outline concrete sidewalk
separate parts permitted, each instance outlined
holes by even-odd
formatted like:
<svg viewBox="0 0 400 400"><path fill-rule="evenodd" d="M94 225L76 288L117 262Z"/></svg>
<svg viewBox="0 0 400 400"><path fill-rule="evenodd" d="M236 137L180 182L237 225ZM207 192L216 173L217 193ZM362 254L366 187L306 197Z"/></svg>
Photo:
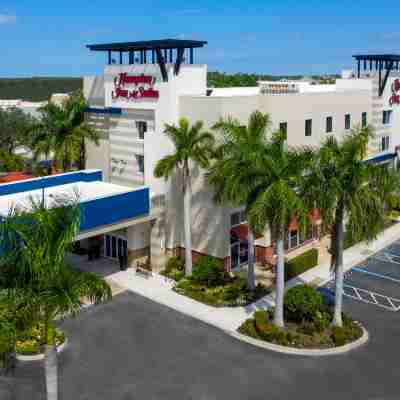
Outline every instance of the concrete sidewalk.
<svg viewBox="0 0 400 400"><path fill-rule="evenodd" d="M107 277L111 281L122 287L175 310L227 331L234 331L248 318L252 315L255 310L267 308L274 305L274 294L269 294L256 302L244 307L224 308L217 308L206 305L179 294L172 290L174 282L160 275L155 274L151 277L146 277L136 273L132 270L118 272ZM363 242L345 250L344 255L345 272L372 254L380 250L400 238L400 224L395 224L380 234L376 241L368 245ZM326 263L318 266L287 282L287 289L299 283L317 283L321 286L332 279L330 264Z"/></svg>

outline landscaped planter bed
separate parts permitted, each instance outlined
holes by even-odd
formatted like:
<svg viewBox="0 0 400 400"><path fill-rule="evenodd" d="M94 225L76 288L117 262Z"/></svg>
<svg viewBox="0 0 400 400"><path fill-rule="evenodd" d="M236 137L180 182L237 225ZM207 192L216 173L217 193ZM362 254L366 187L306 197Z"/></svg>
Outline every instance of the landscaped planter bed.
<svg viewBox="0 0 400 400"><path fill-rule="evenodd" d="M300 323L286 322L285 328L281 329L272 324L272 316L273 310L269 311L257 311L253 318L247 320L238 328L238 332L251 338L277 345L300 349L328 349L343 346L356 341L362 337L364 333L362 326L356 322L347 317L344 318L344 324L343 328L328 326L323 329L316 328L312 323L304 321Z"/></svg>
<svg viewBox="0 0 400 400"><path fill-rule="evenodd" d="M254 291L247 290L246 280L241 277L232 277L221 269L221 266L212 257L204 257L197 262L193 267L193 275L189 278L184 278L184 264L183 260L177 257L172 257L167 264L165 270L161 271L162 275L174 280L176 283L173 290L180 294L191 298L195 300L214 307L230 307L243 306L252 303L270 293L270 289L262 285L257 285Z"/></svg>
<svg viewBox="0 0 400 400"><path fill-rule="evenodd" d="M25 334L21 337L17 339L16 346L16 358L22 361L39 360L44 358L43 350L44 343L43 336L43 330L37 327L30 332ZM59 330L56 330L55 335L55 344L58 352L61 352L64 348L67 342L67 341L63 332Z"/></svg>
<svg viewBox="0 0 400 400"><path fill-rule="evenodd" d="M321 295L315 288L305 285L298 285L285 292L284 307L285 327L281 328L273 324L274 314L274 309L256 311L252 318L245 321L238 329L239 333L257 340L268 342L269 344L300 349L329 349L346 345L356 341L364 335L364 330L360 324L343 314L343 327L332 326L333 316L333 309L325 303Z"/></svg>
<svg viewBox="0 0 400 400"><path fill-rule="evenodd" d="M270 293L270 290L259 284L253 292L246 289L246 281L241 278L228 278L221 285L209 286L195 282L191 280L184 279L178 282L174 289L178 293L184 295L202 303L216 307L232 307L243 306L252 303Z"/></svg>

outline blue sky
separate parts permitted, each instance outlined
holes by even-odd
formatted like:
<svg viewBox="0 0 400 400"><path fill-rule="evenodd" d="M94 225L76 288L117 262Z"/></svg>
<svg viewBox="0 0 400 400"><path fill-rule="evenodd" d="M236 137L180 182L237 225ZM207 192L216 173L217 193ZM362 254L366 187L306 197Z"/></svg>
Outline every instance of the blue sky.
<svg viewBox="0 0 400 400"><path fill-rule="evenodd" d="M106 55L90 52L85 48L85 44L118 41L128 41L167 38L180 38L208 40L208 46L198 52L197 61L207 63L210 70L253 72L280 74L305 74L335 72L352 65L351 55L358 52L389 52L400 53L400 29L399 2L389 0L340 1L248 0L199 0L195 2L187 0L151 0L139 1L71 0L65 1L43 0L2 0L0 4L0 45L1 53L0 76L78 76L101 72Z"/></svg>

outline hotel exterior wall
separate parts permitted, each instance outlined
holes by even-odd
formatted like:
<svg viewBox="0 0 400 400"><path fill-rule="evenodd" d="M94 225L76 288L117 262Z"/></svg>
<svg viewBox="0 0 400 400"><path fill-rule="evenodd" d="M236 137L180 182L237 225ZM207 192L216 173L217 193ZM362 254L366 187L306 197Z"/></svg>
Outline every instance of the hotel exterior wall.
<svg viewBox="0 0 400 400"><path fill-rule="evenodd" d="M287 140L289 145L300 146L304 145L319 146L324 139L329 135L334 135L339 138L343 137L345 130L345 114L350 114L352 127L361 123L361 118L362 112L367 112L369 120L371 119L371 95L369 91L345 91L341 92L313 93L307 93L280 95L259 95L260 111L269 113L272 119L273 129L279 129L279 122L288 122ZM312 132L311 136L305 136L305 119L312 119ZM333 117L333 129L332 133L326 133L326 117Z"/></svg>
<svg viewBox="0 0 400 400"><path fill-rule="evenodd" d="M191 212L192 250L204 254L208 254L221 259L229 256L229 242L230 236L229 215L227 209L216 204L213 199L214 193L211 186L205 182L204 174L195 168L192 175L192 203ZM176 175L171 178L171 190L169 190L166 211L166 248L173 249L180 247L184 248L183 219L183 197L181 189L181 178Z"/></svg>

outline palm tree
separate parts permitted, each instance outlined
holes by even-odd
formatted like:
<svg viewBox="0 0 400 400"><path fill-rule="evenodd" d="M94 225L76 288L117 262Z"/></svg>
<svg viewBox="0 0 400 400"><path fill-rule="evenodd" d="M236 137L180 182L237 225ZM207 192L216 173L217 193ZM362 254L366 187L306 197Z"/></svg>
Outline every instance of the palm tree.
<svg viewBox="0 0 400 400"><path fill-rule="evenodd" d="M213 128L222 132L222 143L216 151L216 161L210 168L208 174L209 181L214 185L216 192L215 198L218 203L229 202L237 206L241 206L245 205L246 211L249 212L253 199L252 195L257 182L253 179L252 172L254 165L260 155L260 151L267 139L267 135L270 122L269 116L257 111L251 114L247 126L241 125L239 121L229 119L219 121ZM247 286L248 290L255 290L254 262L255 261L254 248L255 235L253 227L249 223L248 236L248 253Z"/></svg>
<svg viewBox="0 0 400 400"><path fill-rule="evenodd" d="M253 178L256 183L251 195L253 199L249 214L249 219L257 231L263 230L265 226L269 225L272 235L276 240L277 266L274 324L279 327L284 327L283 303L284 295L285 260L284 240L289 222L295 217L300 229L304 229L307 222L307 209L299 192L299 186L306 168L312 157L312 151L305 149L297 150L287 150L286 145L286 136L283 132L279 131L274 133L271 140L264 144L259 157L254 163Z"/></svg>
<svg viewBox="0 0 400 400"><path fill-rule="evenodd" d="M365 240L369 241L374 239L383 228L385 220L385 202L389 193L395 191L397 179L393 173L379 166L364 160L369 140L373 135L370 127L357 128L345 137L341 143L333 135L326 139L315 158L303 182L307 189L303 191L305 200L310 204L319 208L325 229L331 232L331 264L335 274L335 307L333 321L333 326L343 326L342 315L343 282L344 278L343 267L344 231L344 223L347 219L347 226L357 241Z"/></svg>
<svg viewBox="0 0 400 400"><path fill-rule="evenodd" d="M98 132L89 125L85 120L85 113L86 103L81 91L75 92L60 105L50 102L41 109L41 117L39 123L36 124L33 129L34 138L32 146L35 160L42 154L48 156L52 155L57 166L62 167L63 171L69 170L73 164L77 165L79 169L85 169L85 140L93 141L96 145L100 142Z"/></svg>
<svg viewBox="0 0 400 400"><path fill-rule="evenodd" d="M71 270L65 265L64 258L66 250L71 244L79 228L80 214L76 200L55 198L52 209L47 209L43 203L32 199L28 210L12 210L9 216L2 221L1 228L2 243L4 252L1 256L1 277L0 282L7 291L16 291L24 299L25 307L32 310L31 317L43 323L44 329L46 384L48 400L57 398L57 356L55 346L55 329L54 322L56 318L68 315L74 316L79 313L84 298L89 298L94 304L111 299L111 289L103 279L92 273L78 273Z"/></svg>
<svg viewBox="0 0 400 400"><path fill-rule="evenodd" d="M203 130L203 124L200 120L190 127L188 119L182 118L179 122L178 126L166 124L164 132L171 140L175 147L175 152L159 160L154 170L154 175L159 178L163 177L166 181L176 169L182 175L183 183L182 187L184 199L184 227L185 249L185 275L189 277L192 273L192 253L191 230L191 168L196 164L203 168L209 167L209 160L211 156L214 139L211 133Z"/></svg>

